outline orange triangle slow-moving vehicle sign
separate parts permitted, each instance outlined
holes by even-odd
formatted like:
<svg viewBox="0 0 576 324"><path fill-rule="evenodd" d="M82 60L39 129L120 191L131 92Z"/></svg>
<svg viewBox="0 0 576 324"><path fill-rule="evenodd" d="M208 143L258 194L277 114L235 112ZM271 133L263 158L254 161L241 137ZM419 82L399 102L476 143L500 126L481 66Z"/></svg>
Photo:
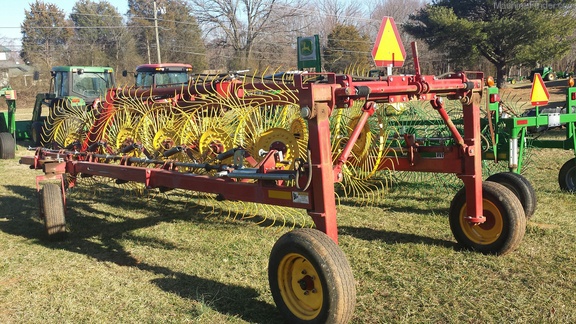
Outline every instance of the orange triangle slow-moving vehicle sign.
<svg viewBox="0 0 576 324"><path fill-rule="evenodd" d="M377 67L386 67L390 66L397 67L402 67L406 56L406 52L402 43L396 26L392 17L384 17L381 24L375 44L372 51L372 56Z"/></svg>
<svg viewBox="0 0 576 324"><path fill-rule="evenodd" d="M534 76L531 92L530 102L534 106L538 106L547 104L549 100L550 96L548 91L546 87L540 74L536 73Z"/></svg>

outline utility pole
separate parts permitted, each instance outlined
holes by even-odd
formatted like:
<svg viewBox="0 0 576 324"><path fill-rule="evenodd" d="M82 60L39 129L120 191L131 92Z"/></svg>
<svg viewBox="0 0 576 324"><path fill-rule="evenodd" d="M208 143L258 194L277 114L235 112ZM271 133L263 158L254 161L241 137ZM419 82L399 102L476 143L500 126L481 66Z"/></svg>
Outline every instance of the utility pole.
<svg viewBox="0 0 576 324"><path fill-rule="evenodd" d="M160 50L159 37L157 19L157 9L156 0L154 0L154 18L155 32L156 38L157 56L158 62L156 63L162 63L161 60Z"/></svg>

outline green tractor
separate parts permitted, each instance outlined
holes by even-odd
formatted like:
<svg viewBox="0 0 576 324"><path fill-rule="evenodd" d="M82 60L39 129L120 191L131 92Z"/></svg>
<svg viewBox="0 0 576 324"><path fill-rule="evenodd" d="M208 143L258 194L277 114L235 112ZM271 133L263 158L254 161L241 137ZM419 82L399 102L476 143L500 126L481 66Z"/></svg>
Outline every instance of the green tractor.
<svg viewBox="0 0 576 324"><path fill-rule="evenodd" d="M546 81L552 81L556 79L556 74L551 66L546 66L546 67L536 68L531 71L529 78L531 82L534 82L534 76L536 73L540 74L543 80Z"/></svg>
<svg viewBox="0 0 576 324"><path fill-rule="evenodd" d="M41 135L47 125L47 119L43 112L44 105L48 108L48 112L52 111L57 107L65 108L90 107L98 100L105 97L107 90L115 86L115 81L112 67L74 66L58 66L51 69L50 93L41 93L36 96L30 127L31 132L30 136L35 145L39 145L43 144Z"/></svg>
<svg viewBox="0 0 576 324"><path fill-rule="evenodd" d="M31 120L15 121L16 103L15 105L16 92L9 87L0 89L0 95L5 96L8 104L8 111L0 114L0 158L13 158L15 154L15 140L30 140L38 146L43 144L42 135L48 123L47 115L56 108L67 109L82 107L87 109L100 99L105 97L107 89L114 87L115 83L112 67L70 66L56 66L51 69L51 77L49 93L37 93ZM48 107L47 111L43 111L44 107ZM34 79L38 79L37 74Z"/></svg>

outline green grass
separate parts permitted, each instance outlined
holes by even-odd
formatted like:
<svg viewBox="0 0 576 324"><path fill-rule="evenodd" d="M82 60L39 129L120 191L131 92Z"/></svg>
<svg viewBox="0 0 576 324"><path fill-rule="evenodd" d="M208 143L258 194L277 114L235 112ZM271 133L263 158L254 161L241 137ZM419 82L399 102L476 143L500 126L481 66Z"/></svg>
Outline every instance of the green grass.
<svg viewBox="0 0 576 324"><path fill-rule="evenodd" d="M0 160L0 243L0 323L76 323L80 322L165 323L197 322L202 323L281 323L282 319L275 307L268 287L267 264L270 250L280 235L290 229L292 219L283 227L281 221L258 224L257 219L242 220L212 214L209 209L179 192L141 198L119 189L111 190L89 186L87 180L68 195L67 220L70 232L67 241L53 242L44 239L43 225L39 219L35 176L41 174L14 160ZM538 194L538 207L519 249L504 257L490 256L459 250L450 230L447 215L453 193L435 183L428 186L413 184L393 187L383 200L371 207L340 206L338 215L340 246L349 259L356 281L357 301L353 323L455 323L548 322L561 323L576 322L575 298L576 200L576 195L558 191L557 171L574 153L567 151L543 149L534 151L533 160L525 174L532 182ZM33 154L20 147L16 156Z"/></svg>

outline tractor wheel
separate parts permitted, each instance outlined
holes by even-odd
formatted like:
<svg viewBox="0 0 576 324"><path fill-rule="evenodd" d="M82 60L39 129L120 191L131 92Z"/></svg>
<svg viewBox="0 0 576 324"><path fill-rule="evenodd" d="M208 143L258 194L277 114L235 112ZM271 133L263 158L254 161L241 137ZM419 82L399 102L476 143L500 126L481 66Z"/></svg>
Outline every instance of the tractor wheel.
<svg viewBox="0 0 576 324"><path fill-rule="evenodd" d="M528 179L521 175L513 172L503 172L494 174L487 178L486 181L492 181L503 185L512 191L520 201L523 207L526 218L530 219L533 215L536 209L537 204L537 200L535 191Z"/></svg>
<svg viewBox="0 0 576 324"><path fill-rule="evenodd" d="M16 147L15 141L11 134L9 133L3 132L5 133L0 133L0 159L14 159L15 157L15 145Z"/></svg>
<svg viewBox="0 0 576 324"><path fill-rule="evenodd" d="M565 191L572 192L576 192L576 158L572 158L572 159L566 162L561 168L559 172L558 181L561 189Z"/></svg>
<svg viewBox="0 0 576 324"><path fill-rule="evenodd" d="M66 236L66 229L65 212L63 200L63 195L60 186L53 184L45 184L41 191L41 203L40 201L41 214L43 218L47 235L50 240L63 240Z"/></svg>
<svg viewBox="0 0 576 324"><path fill-rule="evenodd" d="M514 193L504 186L495 182L487 181L482 184L483 206L483 214L486 218L485 223L474 225L468 222L466 208L466 195L465 188L461 189L455 196L450 206L449 219L451 229L455 238L458 243L467 249L478 251L482 253L502 255L506 254L516 249L519 245L525 233L526 227L526 219L521 203Z"/></svg>
<svg viewBox="0 0 576 324"><path fill-rule="evenodd" d="M347 259L336 243L325 234L315 229L296 229L283 235L276 243L271 252L268 269L269 283L274 300L278 308L288 323L346 323L351 319L354 310L356 293L353 275Z"/></svg>
<svg viewBox="0 0 576 324"><path fill-rule="evenodd" d="M35 146L41 146L42 144L42 132L43 122L33 122L31 126L31 138Z"/></svg>
<svg viewBox="0 0 576 324"><path fill-rule="evenodd" d="M554 73L548 73L546 77L546 81L551 81L555 80L555 76Z"/></svg>

